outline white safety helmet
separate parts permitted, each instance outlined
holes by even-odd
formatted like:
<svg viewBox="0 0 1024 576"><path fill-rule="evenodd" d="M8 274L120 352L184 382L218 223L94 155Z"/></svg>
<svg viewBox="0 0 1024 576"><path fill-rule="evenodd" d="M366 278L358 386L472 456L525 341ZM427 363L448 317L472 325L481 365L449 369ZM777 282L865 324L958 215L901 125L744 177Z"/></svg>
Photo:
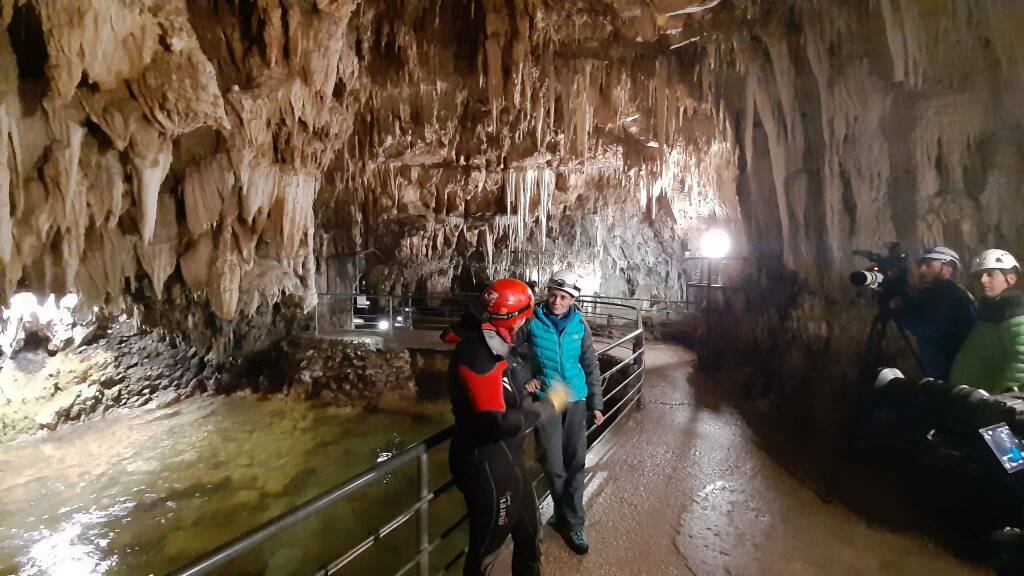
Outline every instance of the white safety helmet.
<svg viewBox="0 0 1024 576"><path fill-rule="evenodd" d="M921 257L921 260L934 260L946 263L952 264L955 268L959 269L961 265L960 256L953 250L944 246L936 246L932 248L926 249Z"/></svg>
<svg viewBox="0 0 1024 576"><path fill-rule="evenodd" d="M992 269L1007 270L1015 270L1019 271L1020 265L1013 255L1004 250L998 249L989 249L984 251L974 259L972 266L971 273L974 274L984 270Z"/></svg>
<svg viewBox="0 0 1024 576"><path fill-rule="evenodd" d="M570 269L565 269L555 272L550 278L547 284L547 288L560 290L570 295L575 298L579 296L582 290L577 284L576 276Z"/></svg>

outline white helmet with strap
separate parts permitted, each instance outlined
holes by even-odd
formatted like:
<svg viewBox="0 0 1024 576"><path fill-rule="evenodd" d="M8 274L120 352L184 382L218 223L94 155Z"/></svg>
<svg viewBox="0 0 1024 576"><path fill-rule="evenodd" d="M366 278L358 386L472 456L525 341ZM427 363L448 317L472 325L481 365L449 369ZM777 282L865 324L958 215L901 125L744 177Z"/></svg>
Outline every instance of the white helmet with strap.
<svg viewBox="0 0 1024 576"><path fill-rule="evenodd" d="M575 298L579 296L582 290L577 284L576 276L570 269L564 269L556 272L550 277L547 284L547 288L560 290Z"/></svg>
<svg viewBox="0 0 1024 576"><path fill-rule="evenodd" d="M984 251L973 260L971 274L990 269L1007 270L1019 270L1020 266L1018 262L1013 255L1004 250L998 249L989 249Z"/></svg>
<svg viewBox="0 0 1024 576"><path fill-rule="evenodd" d="M953 250L944 246L935 246L935 247L927 249L921 257L922 260L926 259L939 261L945 263L949 263L953 265L957 268L960 268L961 264L959 255Z"/></svg>

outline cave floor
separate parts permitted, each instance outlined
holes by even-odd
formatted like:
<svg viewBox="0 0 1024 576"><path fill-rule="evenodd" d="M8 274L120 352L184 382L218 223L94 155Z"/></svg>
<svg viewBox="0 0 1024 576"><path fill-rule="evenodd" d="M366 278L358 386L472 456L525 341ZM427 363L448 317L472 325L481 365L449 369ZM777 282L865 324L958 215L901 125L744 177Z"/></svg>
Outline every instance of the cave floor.
<svg viewBox="0 0 1024 576"><path fill-rule="evenodd" d="M875 526L842 506L824 503L809 487L789 474L758 446L754 433L730 405L689 383L694 354L676 346L654 344L648 347L645 402L588 454L586 501L591 552L583 557L574 555L548 526L543 531L544 574L629 575L841 575L958 575L991 574L990 570L964 562L924 537L912 532L896 532Z"/></svg>

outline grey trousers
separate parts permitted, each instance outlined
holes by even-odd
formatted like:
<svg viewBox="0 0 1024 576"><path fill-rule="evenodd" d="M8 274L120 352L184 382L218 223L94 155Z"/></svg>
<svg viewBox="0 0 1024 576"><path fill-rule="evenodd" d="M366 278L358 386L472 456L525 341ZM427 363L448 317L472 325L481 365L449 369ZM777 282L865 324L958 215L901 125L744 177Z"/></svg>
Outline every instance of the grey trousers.
<svg viewBox="0 0 1024 576"><path fill-rule="evenodd" d="M544 471L552 495L556 519L571 531L581 530L585 523L583 500L587 443L586 434L587 414L586 401L577 401L570 404L562 414L539 422L535 428L537 458Z"/></svg>

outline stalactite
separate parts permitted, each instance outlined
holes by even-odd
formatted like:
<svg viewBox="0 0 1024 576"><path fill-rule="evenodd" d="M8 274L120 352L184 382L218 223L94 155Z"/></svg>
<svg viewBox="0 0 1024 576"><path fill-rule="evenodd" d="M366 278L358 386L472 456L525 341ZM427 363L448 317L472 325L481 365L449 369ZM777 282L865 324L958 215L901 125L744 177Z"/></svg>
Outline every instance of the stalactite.
<svg viewBox="0 0 1024 576"><path fill-rule="evenodd" d="M82 304L86 306L106 305L113 313L120 313L123 305L123 288L125 279L134 277L137 266L133 239L122 234L117 229L101 231L92 226L87 232L85 256L76 276L76 284L79 290Z"/></svg>
<svg viewBox="0 0 1024 576"><path fill-rule="evenodd" d="M158 196L161 185L170 167L172 156L171 142L163 136L154 128L147 124L141 124L135 130L132 139L130 149L134 175L134 191L137 210L137 219L143 244L147 244L152 239L156 222L158 206Z"/></svg>
<svg viewBox="0 0 1024 576"><path fill-rule="evenodd" d="M197 237L219 221L224 200L234 183L234 175L226 155L220 154L186 171L183 189L187 224L193 237ZM251 215L248 220L252 220Z"/></svg>
<svg viewBox="0 0 1024 576"><path fill-rule="evenodd" d="M164 286L168 278L174 270L177 263L178 245L178 226L175 202L170 196L165 194L159 197L156 224L152 241L147 245L141 244L137 245L138 256L142 266L149 276L157 298L162 298Z"/></svg>
<svg viewBox="0 0 1024 576"><path fill-rule="evenodd" d="M201 295L207 292L212 267L214 263L214 241L212 232L207 231L195 238L188 249L180 256L180 267L183 278L187 286L196 293Z"/></svg>
<svg viewBox="0 0 1024 576"><path fill-rule="evenodd" d="M210 302L215 313L221 318L227 320L233 320L237 313L241 282L243 271L234 237L229 227L222 227L217 243L215 263L211 274L209 288L208 286Z"/></svg>
<svg viewBox="0 0 1024 576"><path fill-rule="evenodd" d="M118 230L164 297L179 283L226 320L289 294L310 302L325 271L371 247L385 255L360 273L396 290L450 286L464 269L477 282L490 275L569 262L627 292L675 282L671 255L710 221L728 225L802 275L836 276L853 265L849 248L875 246L885 240L989 238L992 242L1018 238L1020 222L994 208L1020 191L1009 165L1024 110L1012 104L1019 87L1021 39L1010 32L1024 10L991 2L881 0L853 5L812 2L783 5L737 0L690 15L656 18L650 6L579 3L491 0L471 3L473 15L454 2L259 1L251 14L229 3L216 9L217 21L179 0L142 7L126 2L57 4L35 0L22 4L39 10L50 64L25 86L0 88L15 137L49 124L55 133L15 154L17 174L8 175L7 225L0 194L0 253L7 285L62 278L63 252L89 258L94 231ZM180 275L141 256L158 252L167 202L177 203ZM8 95L39 89L50 103L42 113L23 112ZM18 200L42 173L54 210ZM74 140L57 133L84 130L78 160L67 157ZM121 278L101 278L108 300ZM978 223L957 222L952 210L974 214ZM810 290L836 290L823 284L804 282Z"/></svg>
<svg viewBox="0 0 1024 576"><path fill-rule="evenodd" d="M144 4L123 0L95 3L90 0L55 0L35 3L40 13L48 57L47 72L54 94L59 102L71 99L84 73L103 90L116 88L119 82L137 75L159 48L160 27L156 18L146 10ZM171 0L176 5L182 0ZM184 12L184 5L180 3L180 9Z"/></svg>
<svg viewBox="0 0 1024 576"><path fill-rule="evenodd" d="M8 115L4 105L0 103L0 264L7 265L11 260L13 244L13 227L11 197L12 188L18 187L20 182L20 171L17 166L19 155L16 150L17 146L17 129L13 121Z"/></svg>

